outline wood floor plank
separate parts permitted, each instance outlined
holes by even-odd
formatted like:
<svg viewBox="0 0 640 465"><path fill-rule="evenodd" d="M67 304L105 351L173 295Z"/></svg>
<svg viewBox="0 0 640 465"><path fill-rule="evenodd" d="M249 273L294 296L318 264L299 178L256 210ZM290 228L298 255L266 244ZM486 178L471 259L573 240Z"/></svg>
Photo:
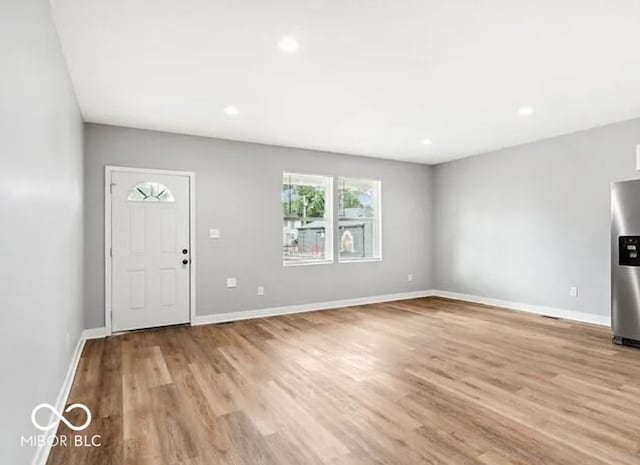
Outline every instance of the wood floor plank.
<svg viewBox="0 0 640 465"><path fill-rule="evenodd" d="M608 328L446 299L425 298L198 327L177 327L137 332L86 342L68 402L83 402L93 411L93 422L84 434L101 436L101 447L52 447L48 465L300 465L567 465L639 465L640 457L640 350L612 345ZM73 431L61 424L57 436L73 435ZM71 414L74 423L82 423L81 411Z"/></svg>

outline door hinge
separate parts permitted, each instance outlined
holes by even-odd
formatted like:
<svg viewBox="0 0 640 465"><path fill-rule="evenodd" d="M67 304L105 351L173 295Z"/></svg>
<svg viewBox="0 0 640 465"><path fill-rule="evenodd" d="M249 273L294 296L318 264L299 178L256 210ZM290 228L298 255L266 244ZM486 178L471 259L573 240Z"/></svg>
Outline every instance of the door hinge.
<svg viewBox="0 0 640 465"><path fill-rule="evenodd" d="M110 194L114 193L113 192L113 186L117 185L115 183L111 183L109 187Z"/></svg>
<svg viewBox="0 0 640 465"><path fill-rule="evenodd" d="M112 253L112 249L110 246L110 257L114 256L113 255Z"/></svg>

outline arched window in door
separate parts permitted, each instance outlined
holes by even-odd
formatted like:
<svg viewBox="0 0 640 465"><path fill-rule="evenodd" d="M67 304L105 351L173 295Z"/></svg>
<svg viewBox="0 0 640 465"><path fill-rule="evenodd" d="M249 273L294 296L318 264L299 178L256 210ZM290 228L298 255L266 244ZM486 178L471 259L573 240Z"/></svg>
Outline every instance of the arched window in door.
<svg viewBox="0 0 640 465"><path fill-rule="evenodd" d="M171 191L165 186L159 183L146 181L138 184L130 188L127 198L128 201L144 201L167 202L175 202L175 199Z"/></svg>

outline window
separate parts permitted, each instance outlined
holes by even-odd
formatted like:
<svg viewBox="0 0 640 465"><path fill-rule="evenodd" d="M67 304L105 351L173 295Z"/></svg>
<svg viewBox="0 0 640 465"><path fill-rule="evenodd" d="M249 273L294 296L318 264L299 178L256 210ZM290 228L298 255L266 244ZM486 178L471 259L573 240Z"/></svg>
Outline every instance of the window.
<svg viewBox="0 0 640 465"><path fill-rule="evenodd" d="M381 182L377 180L346 178L339 177L338 184L339 210L338 215L339 257L340 262L364 260L381 259Z"/></svg>
<svg viewBox="0 0 640 465"><path fill-rule="evenodd" d="M333 260L332 220L333 178L322 176L284 173L281 198L283 207L283 259L285 265L321 263L327 263Z"/></svg>
<svg viewBox="0 0 640 465"><path fill-rule="evenodd" d="M142 182L130 188L127 198L128 201L139 201L174 202L175 200L173 195L167 187L157 182Z"/></svg>

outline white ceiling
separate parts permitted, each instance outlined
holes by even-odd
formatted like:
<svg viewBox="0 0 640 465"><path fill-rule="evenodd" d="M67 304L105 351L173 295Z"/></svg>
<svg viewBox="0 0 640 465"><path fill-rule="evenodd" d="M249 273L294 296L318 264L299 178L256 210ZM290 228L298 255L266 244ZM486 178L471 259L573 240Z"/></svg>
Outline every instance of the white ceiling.
<svg viewBox="0 0 640 465"><path fill-rule="evenodd" d="M640 116L640 0L115 0L52 0L54 15L84 117L87 121L428 163L443 161ZM277 46L283 35L295 35L300 45L298 52L286 55ZM519 107L532 106L536 112L527 118L518 115ZM231 103L239 109L239 114L231 117L222 110ZM420 142L427 137L434 142L427 147Z"/></svg>

